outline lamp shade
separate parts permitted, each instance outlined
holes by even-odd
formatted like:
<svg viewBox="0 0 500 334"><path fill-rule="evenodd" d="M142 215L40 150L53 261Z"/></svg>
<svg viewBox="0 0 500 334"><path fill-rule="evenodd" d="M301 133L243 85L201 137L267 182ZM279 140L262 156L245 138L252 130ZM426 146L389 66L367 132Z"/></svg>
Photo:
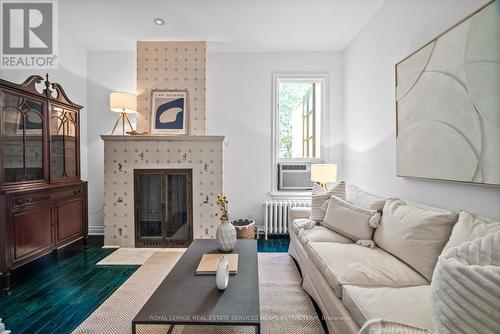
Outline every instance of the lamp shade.
<svg viewBox="0 0 500 334"><path fill-rule="evenodd" d="M114 112L127 113L135 113L137 109L137 99L136 95L130 93L122 92L112 92L110 95L110 110Z"/></svg>
<svg viewBox="0 0 500 334"><path fill-rule="evenodd" d="M335 182L337 181L337 166L334 164L311 164L311 181L320 183L321 184L325 184Z"/></svg>

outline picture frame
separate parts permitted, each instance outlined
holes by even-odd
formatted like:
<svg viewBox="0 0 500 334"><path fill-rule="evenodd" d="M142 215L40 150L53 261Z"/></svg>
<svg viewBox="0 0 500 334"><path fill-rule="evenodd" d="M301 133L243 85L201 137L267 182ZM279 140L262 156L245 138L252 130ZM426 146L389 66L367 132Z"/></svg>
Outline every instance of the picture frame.
<svg viewBox="0 0 500 334"><path fill-rule="evenodd" d="M150 134L173 135L188 135L188 90L153 90L151 94L151 109Z"/></svg>

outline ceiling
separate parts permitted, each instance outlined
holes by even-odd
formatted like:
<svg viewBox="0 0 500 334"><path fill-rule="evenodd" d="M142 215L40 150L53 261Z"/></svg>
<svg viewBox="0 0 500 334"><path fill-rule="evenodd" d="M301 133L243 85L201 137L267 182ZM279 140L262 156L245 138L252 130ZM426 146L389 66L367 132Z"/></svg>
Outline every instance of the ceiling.
<svg viewBox="0 0 500 334"><path fill-rule="evenodd" d="M135 50L135 40L199 40L208 41L211 49L217 51L287 52L343 50L380 6L384 0L143 0L59 0L59 16L62 32L87 50ZM165 19L166 24L162 26L155 25L153 20L156 16Z"/></svg>

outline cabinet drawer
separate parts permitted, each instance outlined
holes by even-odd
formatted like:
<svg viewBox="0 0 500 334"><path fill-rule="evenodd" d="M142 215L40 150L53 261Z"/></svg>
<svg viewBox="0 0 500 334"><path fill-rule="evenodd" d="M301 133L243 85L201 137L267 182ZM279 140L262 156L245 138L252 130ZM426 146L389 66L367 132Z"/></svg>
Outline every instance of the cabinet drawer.
<svg viewBox="0 0 500 334"><path fill-rule="evenodd" d="M61 200L65 200L73 198L79 198L84 196L84 190L82 185L78 185L73 187L67 188L61 190L53 191L50 196L52 200L58 201Z"/></svg>
<svg viewBox="0 0 500 334"><path fill-rule="evenodd" d="M29 194L25 194L11 197L11 207L15 209L20 208L28 207L50 200L50 195L46 193L27 193Z"/></svg>

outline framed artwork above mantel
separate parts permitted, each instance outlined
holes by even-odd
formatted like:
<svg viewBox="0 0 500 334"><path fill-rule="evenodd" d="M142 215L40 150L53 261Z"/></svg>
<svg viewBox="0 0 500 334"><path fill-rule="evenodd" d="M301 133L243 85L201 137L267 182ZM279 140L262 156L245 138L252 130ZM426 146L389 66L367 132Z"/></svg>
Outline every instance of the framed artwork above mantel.
<svg viewBox="0 0 500 334"><path fill-rule="evenodd" d="M500 6L498 0L489 3L455 25L395 65L396 79L396 116L397 176L430 179L500 186Z"/></svg>
<svg viewBox="0 0 500 334"><path fill-rule="evenodd" d="M188 94L187 90L153 90L151 94L151 119L150 134L179 135L188 135L188 107L187 109Z"/></svg>

